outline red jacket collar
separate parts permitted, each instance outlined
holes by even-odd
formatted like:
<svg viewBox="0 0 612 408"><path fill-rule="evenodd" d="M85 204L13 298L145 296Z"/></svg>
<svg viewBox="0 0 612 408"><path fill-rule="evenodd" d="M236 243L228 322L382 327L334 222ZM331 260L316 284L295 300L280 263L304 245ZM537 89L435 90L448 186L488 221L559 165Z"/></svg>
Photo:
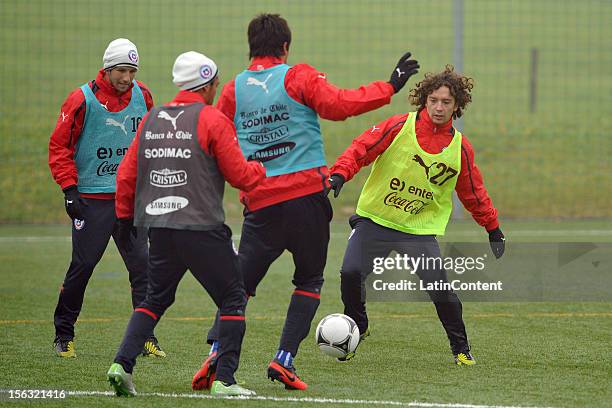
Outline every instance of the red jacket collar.
<svg viewBox="0 0 612 408"><path fill-rule="evenodd" d="M105 70L101 68L95 80L96 85L107 95L113 95L119 97L125 94L130 92L133 87L133 82L130 86L128 90L122 93L117 92L117 91L110 83L105 77Z"/></svg>
<svg viewBox="0 0 612 408"><path fill-rule="evenodd" d="M426 109L424 108L418 112L417 118L419 122L420 127L429 134L450 133L450 129L452 128L452 117L448 122L441 126L439 126L433 123Z"/></svg>
<svg viewBox="0 0 612 408"><path fill-rule="evenodd" d="M166 105L180 105L196 103L202 103L206 104L204 98L199 94L195 92L184 90L180 90L176 95L172 101Z"/></svg>
<svg viewBox="0 0 612 408"><path fill-rule="evenodd" d="M269 56L263 57L254 57L252 60L248 70L253 71L258 71L272 67L276 65L283 64L283 60L279 57Z"/></svg>

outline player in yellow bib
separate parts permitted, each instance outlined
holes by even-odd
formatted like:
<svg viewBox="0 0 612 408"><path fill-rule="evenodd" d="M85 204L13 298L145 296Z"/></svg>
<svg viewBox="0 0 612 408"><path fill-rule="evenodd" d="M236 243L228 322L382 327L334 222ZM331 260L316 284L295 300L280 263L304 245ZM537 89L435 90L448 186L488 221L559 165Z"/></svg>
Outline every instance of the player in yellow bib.
<svg viewBox="0 0 612 408"><path fill-rule="evenodd" d="M361 168L374 162L357 204L357 214L350 218L349 223L353 229L349 239L341 270L341 288L345 314L354 319L359 327L362 339L370 334L364 298L366 277L373 271L375 259L385 259L391 251L399 249L410 258L442 258L436 236L444 234L452 209L452 191L456 191L462 203L477 222L487 230L493 253L498 258L502 256L505 248L505 238L499 227L497 213L485 188L480 172L474 162L474 151L467 139L452 126L452 120L461 117L466 106L471 100L472 80L455 72L451 65L442 72L428 75L410 93L411 102L418 107L418 111L392 117L363 132L338 159L330 171L330 186L337 198L344 182L350 180ZM436 308L438 316L447 334L457 365L474 365L475 361L471 353L462 315L462 304L453 290L438 288L426 290ZM434 262L427 268L421 268L416 271L424 288L431 283L448 281L445 269ZM354 352L346 358L353 358Z"/></svg>

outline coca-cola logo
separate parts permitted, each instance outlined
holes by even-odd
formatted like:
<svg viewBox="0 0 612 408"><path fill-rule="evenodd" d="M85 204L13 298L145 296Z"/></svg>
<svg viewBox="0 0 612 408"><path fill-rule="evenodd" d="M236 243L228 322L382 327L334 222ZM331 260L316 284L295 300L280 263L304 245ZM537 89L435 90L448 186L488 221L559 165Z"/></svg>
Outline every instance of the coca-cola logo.
<svg viewBox="0 0 612 408"><path fill-rule="evenodd" d="M411 200L403 197L396 192L391 192L385 197L384 202L385 205L394 207L412 215L420 214L429 203L425 203L424 201L417 199Z"/></svg>
<svg viewBox="0 0 612 408"><path fill-rule="evenodd" d="M115 175L117 171L119 164L120 163L109 163L108 161L104 161L99 164L99 165L97 169L97 176Z"/></svg>

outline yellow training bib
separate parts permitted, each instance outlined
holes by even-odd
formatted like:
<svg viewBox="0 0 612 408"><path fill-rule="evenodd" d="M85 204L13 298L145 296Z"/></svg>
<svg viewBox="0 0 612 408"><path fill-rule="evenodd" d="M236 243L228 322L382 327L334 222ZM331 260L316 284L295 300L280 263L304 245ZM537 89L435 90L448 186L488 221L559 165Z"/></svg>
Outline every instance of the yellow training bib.
<svg viewBox="0 0 612 408"><path fill-rule="evenodd" d="M357 207L357 214L366 217L383 226L415 235L443 235L452 210L452 191L454 190L461 167L461 148L462 134L456 130L450 144L440 154L431 154L424 151L418 143L415 130L416 112L411 112L402 128L390 146L375 161L360 196Z"/></svg>

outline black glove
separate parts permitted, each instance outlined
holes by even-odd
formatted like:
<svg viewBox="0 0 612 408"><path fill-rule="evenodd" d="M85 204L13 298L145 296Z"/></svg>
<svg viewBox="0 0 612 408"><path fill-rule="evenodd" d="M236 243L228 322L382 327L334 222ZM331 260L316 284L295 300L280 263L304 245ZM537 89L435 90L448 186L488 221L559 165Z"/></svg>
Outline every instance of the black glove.
<svg viewBox="0 0 612 408"><path fill-rule="evenodd" d="M328 180L330 187L325 187L324 192L325 195L327 196L331 190L334 190L334 198L337 198L339 195L343 185L345 183L345 179L342 175L335 173L330 176Z"/></svg>
<svg viewBox="0 0 612 408"><path fill-rule="evenodd" d="M491 248L493 253L497 259L501 258L504 253L505 249L505 237L499 227L495 229L488 232L489 238Z"/></svg>
<svg viewBox="0 0 612 408"><path fill-rule="evenodd" d="M84 219L82 206L86 206L85 202L81 199L76 185L71 186L66 188L63 191L65 195L64 202L66 211L68 215L72 220L77 219L82 220Z"/></svg>
<svg viewBox="0 0 612 408"><path fill-rule="evenodd" d="M127 219L117 219L117 233L116 237L118 246L124 247L127 251L131 251L134 247L134 241L137 236L137 232L136 228L133 224L134 219L131 218Z"/></svg>
<svg viewBox="0 0 612 408"><path fill-rule="evenodd" d="M412 53L408 52L402 56L398 62L391 75L389 82L393 87L396 93L400 91L403 88L410 77L418 72L419 66L418 62L414 59L410 59Z"/></svg>

